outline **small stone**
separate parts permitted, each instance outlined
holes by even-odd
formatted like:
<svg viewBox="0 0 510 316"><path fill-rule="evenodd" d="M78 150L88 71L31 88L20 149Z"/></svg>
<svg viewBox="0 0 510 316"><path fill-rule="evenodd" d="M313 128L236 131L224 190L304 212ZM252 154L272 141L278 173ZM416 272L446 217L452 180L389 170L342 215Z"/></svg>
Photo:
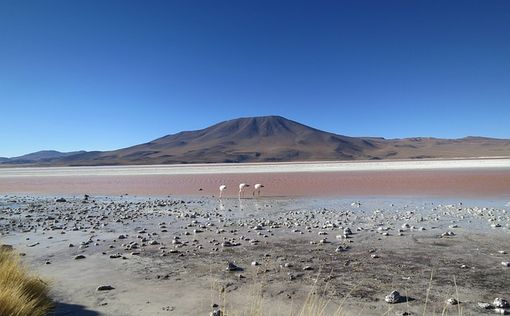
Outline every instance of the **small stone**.
<svg viewBox="0 0 510 316"><path fill-rule="evenodd" d="M57 200L56 198L56 202L63 203L61 202L66 202L66 199L62 198L58 198Z"/></svg>
<svg viewBox="0 0 510 316"><path fill-rule="evenodd" d="M223 316L223 312L222 311L218 309L219 310L215 310L209 314L211 315L209 316Z"/></svg>
<svg viewBox="0 0 510 316"><path fill-rule="evenodd" d="M454 298L449 298L447 301L448 304L451 305L455 305L459 304L458 300Z"/></svg>
<svg viewBox="0 0 510 316"><path fill-rule="evenodd" d="M385 302L390 303L388 304L393 304L401 302L403 298L402 297L398 291L392 291L390 294L385 297Z"/></svg>
<svg viewBox="0 0 510 316"><path fill-rule="evenodd" d="M84 259L87 258L83 255L78 255L73 258L76 260Z"/></svg>
<svg viewBox="0 0 510 316"><path fill-rule="evenodd" d="M104 285L97 287L97 289L95 290L100 291L107 291L115 289L115 288L110 285Z"/></svg>
<svg viewBox="0 0 510 316"><path fill-rule="evenodd" d="M232 262L228 262L227 265L227 266L226 270L229 271L242 271L242 268L239 267Z"/></svg>
<svg viewBox="0 0 510 316"><path fill-rule="evenodd" d="M304 269L302 270L309 271L314 269L310 266L306 266L302 268Z"/></svg>
<svg viewBox="0 0 510 316"><path fill-rule="evenodd" d="M253 266L257 266L261 264L260 263L256 261L254 261L250 264Z"/></svg>
<svg viewBox="0 0 510 316"><path fill-rule="evenodd" d="M503 308L505 309L510 308L510 304L506 299L500 298L496 298L493 303L493 305L497 308Z"/></svg>
<svg viewBox="0 0 510 316"><path fill-rule="evenodd" d="M500 263L502 264L502 265L506 267L510 267L510 262L504 261Z"/></svg>
<svg viewBox="0 0 510 316"><path fill-rule="evenodd" d="M335 252L343 252L348 250L350 248L347 246L338 246L335 250Z"/></svg>
<svg viewBox="0 0 510 316"><path fill-rule="evenodd" d="M480 308L485 309L494 309L494 306L493 305L489 303L479 302L478 305Z"/></svg>

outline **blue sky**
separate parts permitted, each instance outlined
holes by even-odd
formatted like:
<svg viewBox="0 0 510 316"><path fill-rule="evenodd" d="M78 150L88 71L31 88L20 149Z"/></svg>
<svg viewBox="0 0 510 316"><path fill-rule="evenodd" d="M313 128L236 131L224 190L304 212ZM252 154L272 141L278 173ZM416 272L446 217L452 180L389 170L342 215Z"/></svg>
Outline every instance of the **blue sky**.
<svg viewBox="0 0 510 316"><path fill-rule="evenodd" d="M43 149L72 150L104 150L124 147L183 130L199 129L223 120L246 116L279 115L328 131L351 136L380 136L388 138L427 136L456 138L473 134L510 139L510 0L451 1L379 1L188 1L44 1L2 0L0 7L0 156L14 156Z"/></svg>

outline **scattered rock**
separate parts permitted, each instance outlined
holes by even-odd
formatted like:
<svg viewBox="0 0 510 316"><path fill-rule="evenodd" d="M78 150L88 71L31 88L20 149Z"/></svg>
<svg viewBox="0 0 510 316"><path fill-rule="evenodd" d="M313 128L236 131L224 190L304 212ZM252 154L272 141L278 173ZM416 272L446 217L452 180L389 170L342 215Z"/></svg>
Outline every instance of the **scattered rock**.
<svg viewBox="0 0 510 316"><path fill-rule="evenodd" d="M496 298L493 303L493 305L497 308L503 308L505 309L510 308L510 304L506 299L500 298Z"/></svg>
<svg viewBox="0 0 510 316"><path fill-rule="evenodd" d="M494 306L493 305L489 303L480 302L477 304L480 308L485 309L494 309Z"/></svg>
<svg viewBox="0 0 510 316"><path fill-rule="evenodd" d="M109 285L104 285L97 287L97 289L95 290L100 291L107 291L115 289L113 286Z"/></svg>
<svg viewBox="0 0 510 316"><path fill-rule="evenodd" d="M229 262L228 261L226 270L229 271L242 271L243 269L236 265L232 262Z"/></svg>
<svg viewBox="0 0 510 316"><path fill-rule="evenodd" d="M404 299L403 298L398 291L392 291L390 294L385 297L385 302L389 303L390 304L395 304L400 302Z"/></svg>

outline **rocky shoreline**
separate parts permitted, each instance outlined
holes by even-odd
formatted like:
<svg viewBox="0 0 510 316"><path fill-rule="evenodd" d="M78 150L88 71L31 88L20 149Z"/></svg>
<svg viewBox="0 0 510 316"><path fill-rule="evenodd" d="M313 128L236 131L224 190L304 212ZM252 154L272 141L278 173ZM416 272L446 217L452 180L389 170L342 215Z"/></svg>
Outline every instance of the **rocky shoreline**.
<svg viewBox="0 0 510 316"><path fill-rule="evenodd" d="M210 314L247 315L254 308L262 309L262 315L286 315L299 312L312 293L328 303L324 307L327 315L340 311L346 315L417 315L447 312L468 315L510 312L506 299L510 298L509 238L510 234L510 207L501 200L437 200L422 198L335 199L331 198L275 199L218 199L205 197L65 196L6 195L0 198L0 222L1 242L10 245L25 255L24 260L36 271L52 280L52 295L59 303L56 315L70 315L79 311L95 315L206 315Z"/></svg>

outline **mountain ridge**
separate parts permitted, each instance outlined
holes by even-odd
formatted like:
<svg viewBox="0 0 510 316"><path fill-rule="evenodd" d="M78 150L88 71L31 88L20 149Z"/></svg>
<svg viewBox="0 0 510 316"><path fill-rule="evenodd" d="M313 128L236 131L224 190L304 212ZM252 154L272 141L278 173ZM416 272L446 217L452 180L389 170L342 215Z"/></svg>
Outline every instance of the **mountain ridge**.
<svg viewBox="0 0 510 316"><path fill-rule="evenodd" d="M280 116L261 116L257 117L245 117L224 121L199 130L180 132L166 135L148 142L124 148L108 151L98 151L62 153L47 153L44 159L26 160L33 154L25 155L25 164L52 165L102 165L147 164L210 163L309 161L404 159L445 158L492 156L510 156L510 140L473 136L456 139L421 137L394 139L388 139L377 137L351 137L320 130ZM13 164L13 160L9 159L0 164Z"/></svg>

